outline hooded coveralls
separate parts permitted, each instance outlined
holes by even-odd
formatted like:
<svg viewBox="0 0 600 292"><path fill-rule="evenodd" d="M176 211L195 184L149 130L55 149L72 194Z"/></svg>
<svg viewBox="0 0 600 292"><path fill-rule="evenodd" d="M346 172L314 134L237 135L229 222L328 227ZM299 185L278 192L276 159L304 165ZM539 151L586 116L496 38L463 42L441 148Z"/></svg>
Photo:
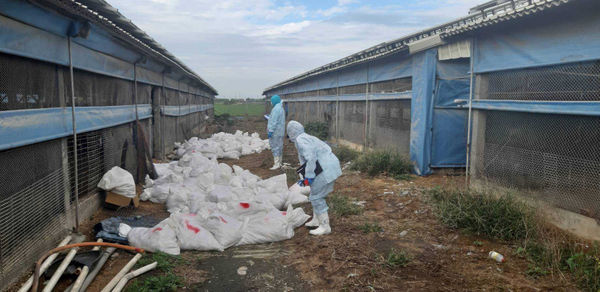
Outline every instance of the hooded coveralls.
<svg viewBox="0 0 600 292"><path fill-rule="evenodd" d="M316 137L306 134L302 125L295 121L290 121L287 127L288 135L295 144L298 152L298 157L301 165L306 162L305 177L314 179L311 185L311 191L309 197L311 203L315 214L319 215L327 212L328 208L325 198L333 189L335 180L342 174L342 172L338 158L332 152L331 148L325 143ZM317 160L323 170L320 174L315 176L315 170Z"/></svg>
<svg viewBox="0 0 600 292"><path fill-rule="evenodd" d="M273 107L270 114L267 127L268 132L272 132L272 135L269 139L269 143L274 157L281 157L283 150L283 142L285 131L285 113L281 103L281 99L278 95L274 95L271 100Z"/></svg>

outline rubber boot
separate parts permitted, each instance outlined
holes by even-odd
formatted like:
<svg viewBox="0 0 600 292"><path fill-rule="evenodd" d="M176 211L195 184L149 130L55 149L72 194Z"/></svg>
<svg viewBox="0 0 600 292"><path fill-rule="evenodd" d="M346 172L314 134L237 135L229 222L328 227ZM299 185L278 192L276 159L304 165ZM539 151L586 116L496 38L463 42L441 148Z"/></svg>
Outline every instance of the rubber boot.
<svg viewBox="0 0 600 292"><path fill-rule="evenodd" d="M274 159L274 165L269 169L271 170L275 170L280 168L281 167L282 157L280 156L275 156Z"/></svg>
<svg viewBox="0 0 600 292"><path fill-rule="evenodd" d="M310 231L309 233L312 235L323 235L331 233L331 228L329 224L329 220L328 213L326 212L317 216L320 224L318 228Z"/></svg>
<svg viewBox="0 0 600 292"><path fill-rule="evenodd" d="M304 225L307 227L318 227L319 225L319 220L317 215L316 215L313 210L313 215L311 220Z"/></svg>

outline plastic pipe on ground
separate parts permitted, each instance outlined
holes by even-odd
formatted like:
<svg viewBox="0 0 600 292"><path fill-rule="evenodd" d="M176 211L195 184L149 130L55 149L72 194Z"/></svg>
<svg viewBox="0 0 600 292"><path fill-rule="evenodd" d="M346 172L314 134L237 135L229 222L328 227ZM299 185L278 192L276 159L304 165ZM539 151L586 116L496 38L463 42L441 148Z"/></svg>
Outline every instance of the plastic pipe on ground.
<svg viewBox="0 0 600 292"><path fill-rule="evenodd" d="M158 262L154 262L150 264L133 271L127 274L119 281L117 285L112 291L113 292L119 292L124 288L128 281L138 276L156 268Z"/></svg>
<svg viewBox="0 0 600 292"><path fill-rule="evenodd" d="M142 256L142 254L138 253L120 270L117 274L101 291L102 292L110 292L125 275L135 264Z"/></svg>
<svg viewBox="0 0 600 292"><path fill-rule="evenodd" d="M108 247L103 253L100 259L96 265L95 265L93 270L92 270L84 281L81 288L80 287L80 291L85 291L95 278L106 262L116 249L116 248L112 247Z"/></svg>
<svg viewBox="0 0 600 292"><path fill-rule="evenodd" d="M67 267L75 256L78 250L77 246L69 251L67 255L63 260L44 288L42 292L51 292L66 269Z"/></svg>
<svg viewBox="0 0 600 292"><path fill-rule="evenodd" d="M140 253L144 253L144 249L134 247L125 245L111 243L97 242L83 242L81 243L70 244L63 246L57 247L47 252L38 259L34 272L33 282L31 291L36 292L39 284L40 268L44 260L48 257L55 253L59 252L63 250L70 249L76 247L101 246L108 246L118 248L125 250L134 251Z"/></svg>
<svg viewBox="0 0 600 292"><path fill-rule="evenodd" d="M92 248L92 251L95 251L100 250L101 247L99 246L94 246L96 247ZM96 241L98 242L103 242L103 239L101 238Z"/></svg>
<svg viewBox="0 0 600 292"><path fill-rule="evenodd" d="M52 263L56 258L59 254L53 254L47 258L42 264L40 268L40 274L45 272L47 269ZM18 291L19 292L25 292L29 291L33 283L34 278L33 274L23 285ZM60 247L66 245L72 238L71 236L67 236L64 240L59 243L58 247Z"/></svg>
<svg viewBox="0 0 600 292"><path fill-rule="evenodd" d="M80 290L84 281L89 273L89 267L87 266L83 266L86 270L84 274L83 269L82 269L75 282L71 285L65 289L65 292L78 291ZM100 248L100 246L96 246L91 250L94 251L98 251ZM103 242L103 239L99 238L96 242ZM76 286L77 283L79 285L76 290L74 290Z"/></svg>
<svg viewBox="0 0 600 292"><path fill-rule="evenodd" d="M88 266L84 266L81 271L81 272L70 290L72 292L79 292L82 285L89 272L89 268Z"/></svg>

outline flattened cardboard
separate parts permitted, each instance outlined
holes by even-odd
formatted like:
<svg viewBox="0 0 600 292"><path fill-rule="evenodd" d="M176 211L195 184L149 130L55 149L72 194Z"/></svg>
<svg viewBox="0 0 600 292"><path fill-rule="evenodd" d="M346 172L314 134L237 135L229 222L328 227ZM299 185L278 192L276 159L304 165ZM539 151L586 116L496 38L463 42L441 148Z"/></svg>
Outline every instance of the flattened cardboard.
<svg viewBox="0 0 600 292"><path fill-rule="evenodd" d="M136 193L136 195L134 198L130 198L108 191L107 193L106 191L106 196L105 203L115 206L120 207L126 207L132 205L137 208L139 205L139 197Z"/></svg>

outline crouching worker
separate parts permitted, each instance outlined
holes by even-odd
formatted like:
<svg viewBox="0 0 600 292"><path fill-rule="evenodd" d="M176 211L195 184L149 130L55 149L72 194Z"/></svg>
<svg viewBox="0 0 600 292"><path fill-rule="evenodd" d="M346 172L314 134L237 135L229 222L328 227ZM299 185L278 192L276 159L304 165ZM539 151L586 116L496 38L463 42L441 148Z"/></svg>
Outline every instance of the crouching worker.
<svg viewBox="0 0 600 292"><path fill-rule="evenodd" d="M333 154L331 149L327 144L315 137L304 133L304 129L302 125L295 121L290 121L287 126L287 132L290 139L295 145L297 150L300 163L304 168L304 178L297 183L305 186L307 185L311 186L309 198L313 208L313 216L311 221L304 225L308 227L319 227L309 232L313 235L322 235L331 233L331 228L329 224L328 209L325 198L329 193L333 191L335 181L342 173L338 158Z"/></svg>
<svg viewBox="0 0 600 292"><path fill-rule="evenodd" d="M282 162L283 142L285 130L285 112L282 106L280 97L277 95L271 96L271 103L273 107L270 115L268 121L268 126L267 126L269 142L274 159L274 164L271 170L276 170L282 166Z"/></svg>

